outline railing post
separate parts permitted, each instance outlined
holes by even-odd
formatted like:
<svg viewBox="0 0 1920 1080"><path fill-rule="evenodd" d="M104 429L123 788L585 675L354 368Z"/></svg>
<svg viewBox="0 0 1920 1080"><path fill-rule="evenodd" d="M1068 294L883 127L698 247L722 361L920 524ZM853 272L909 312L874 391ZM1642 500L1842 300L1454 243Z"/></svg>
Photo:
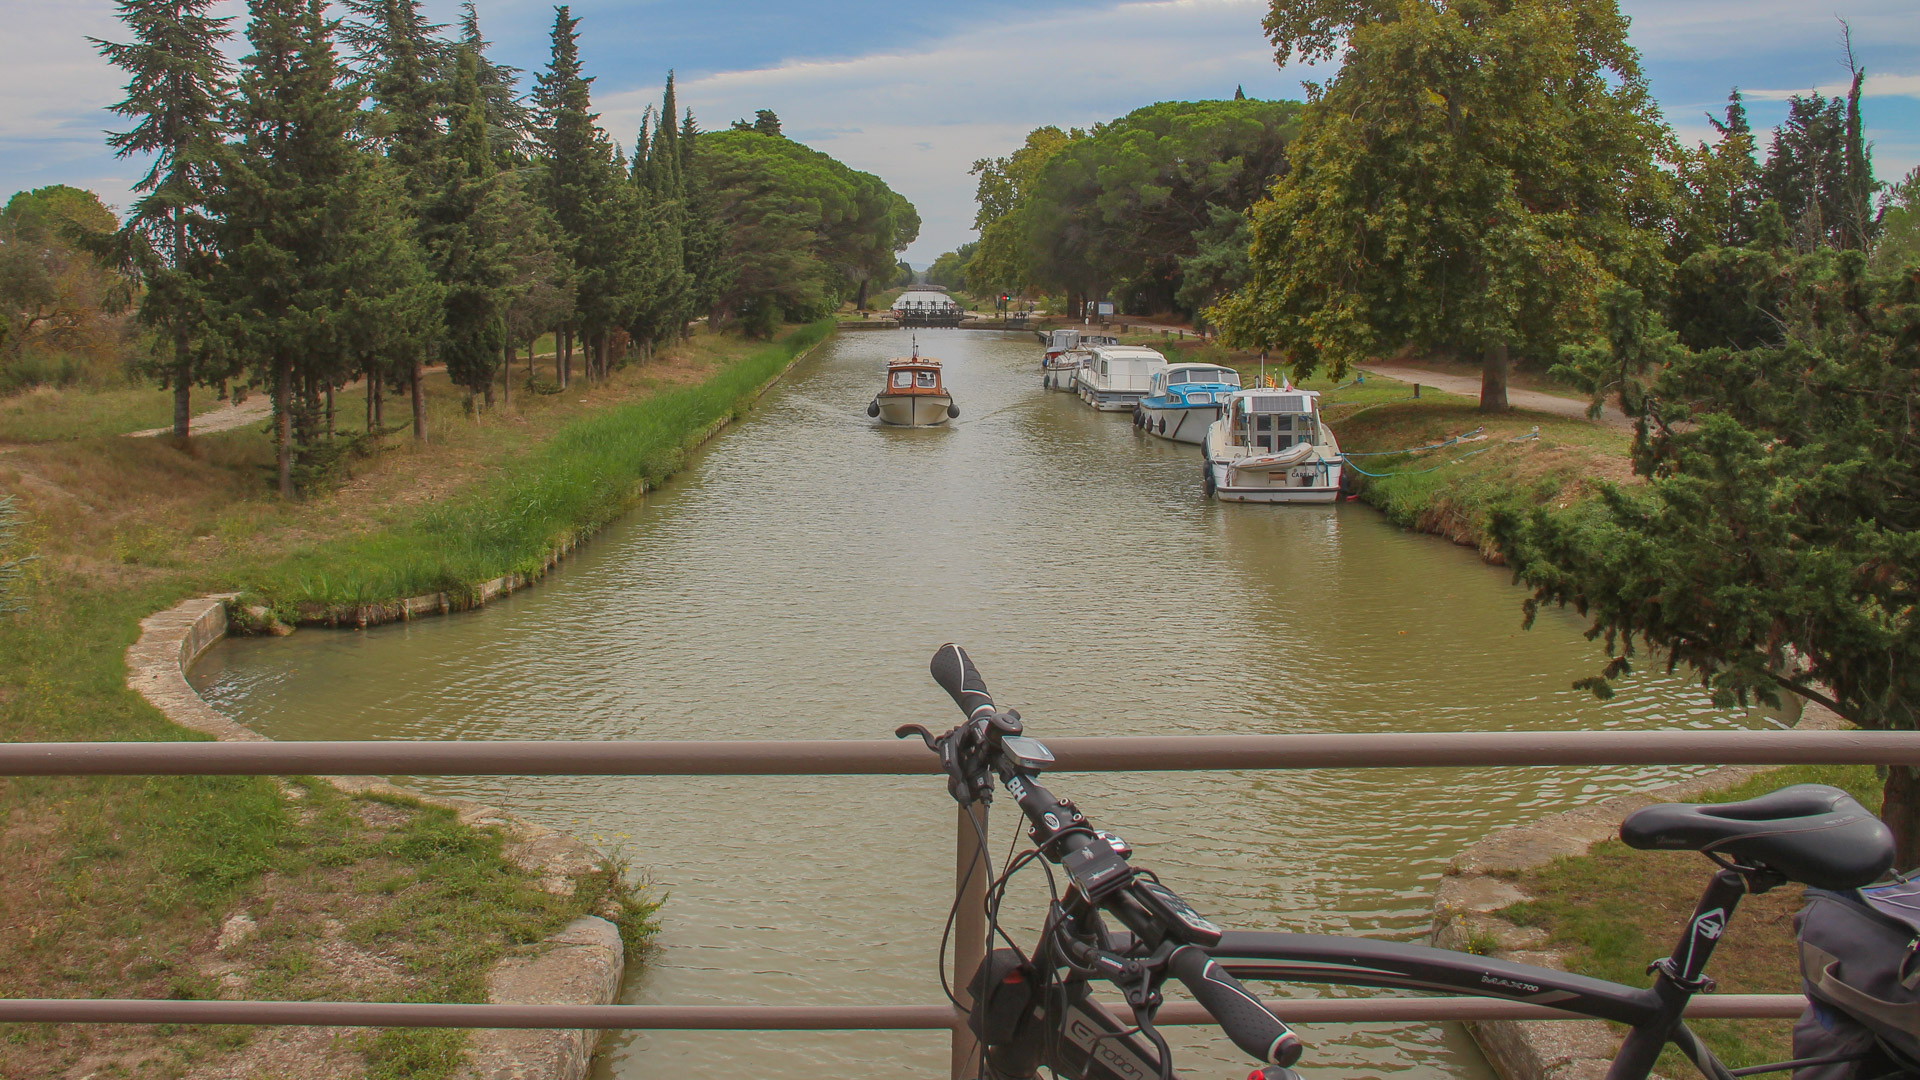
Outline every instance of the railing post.
<svg viewBox="0 0 1920 1080"><path fill-rule="evenodd" d="M970 807L958 807L955 868L958 903L953 934L954 948L953 976L955 996L963 1006L971 1007L971 998L967 989L986 952L985 898L989 883L986 857L979 843L988 826L988 805L977 801ZM966 1025L954 1027L952 1039L951 1080L964 1080L979 1075L978 1044Z"/></svg>

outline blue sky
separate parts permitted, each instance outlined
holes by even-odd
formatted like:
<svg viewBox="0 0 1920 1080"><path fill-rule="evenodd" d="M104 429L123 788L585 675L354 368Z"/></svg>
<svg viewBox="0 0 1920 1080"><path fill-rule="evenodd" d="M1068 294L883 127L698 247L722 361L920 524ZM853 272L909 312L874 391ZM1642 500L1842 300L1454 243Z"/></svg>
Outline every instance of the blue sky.
<svg viewBox="0 0 1920 1080"><path fill-rule="evenodd" d="M607 130L627 144L670 67L678 70L683 101L709 129L765 106L778 111L789 135L882 177L916 203L925 224L906 257L917 266L971 238L971 161L1010 152L1038 124L1086 126L1159 100L1230 96L1237 84L1258 97L1299 97L1299 82L1328 72L1278 67L1259 31L1263 0L982 0L945 6L864 0L800 4L745 0L590 0L572 5L582 22L582 53ZM1836 89L1845 77L1838 18L1853 26L1855 53L1869 72L1866 112L1878 176L1892 180L1920 163L1920 0L1839 0L1830 8L1796 0L1622 0L1657 97L1675 129L1691 142L1708 134L1703 112L1718 107L1734 84L1745 90L1756 128L1779 122L1789 93ZM121 38L110 0L0 0L0 193L59 182L94 189L111 205L124 206L138 165L112 158L100 141L122 81L92 53L85 37ZM533 0L476 0L484 30L496 43L496 58L531 70L544 63L553 7ZM426 0L430 15L451 20L457 0Z"/></svg>

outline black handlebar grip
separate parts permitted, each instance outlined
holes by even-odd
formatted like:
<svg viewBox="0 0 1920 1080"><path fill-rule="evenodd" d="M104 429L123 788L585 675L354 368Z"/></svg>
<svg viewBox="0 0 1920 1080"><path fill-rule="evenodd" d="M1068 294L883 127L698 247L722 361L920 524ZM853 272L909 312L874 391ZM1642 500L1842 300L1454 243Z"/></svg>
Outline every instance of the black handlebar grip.
<svg viewBox="0 0 1920 1080"><path fill-rule="evenodd" d="M930 675L946 691L970 720L983 711L991 711L994 705L983 680L964 650L955 643L947 643L938 649L929 664Z"/></svg>
<svg viewBox="0 0 1920 1080"><path fill-rule="evenodd" d="M1189 945L1176 950L1169 960L1168 971L1181 981L1240 1049L1262 1062L1289 1067L1300 1058L1304 1045L1287 1026L1276 1018L1237 980L1200 948Z"/></svg>

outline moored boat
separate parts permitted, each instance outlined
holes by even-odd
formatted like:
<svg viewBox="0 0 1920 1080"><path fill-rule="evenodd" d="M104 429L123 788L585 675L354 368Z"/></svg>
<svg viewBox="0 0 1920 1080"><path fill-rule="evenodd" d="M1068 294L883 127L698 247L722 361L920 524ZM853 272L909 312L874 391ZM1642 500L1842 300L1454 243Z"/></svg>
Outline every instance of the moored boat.
<svg viewBox="0 0 1920 1080"><path fill-rule="evenodd" d="M1088 350L1075 379L1075 390L1084 401L1101 411L1129 411L1147 395L1153 376L1167 367L1167 360L1157 350L1139 346L1101 345Z"/></svg>
<svg viewBox="0 0 1920 1080"><path fill-rule="evenodd" d="M888 361L886 385L869 404L867 414L891 425L921 427L941 425L958 416L958 410L944 386L940 360L918 356L917 347L912 357Z"/></svg>
<svg viewBox="0 0 1920 1080"><path fill-rule="evenodd" d="M1241 389L1227 396L1224 416L1209 426L1203 445L1205 464L1203 479L1208 494L1225 501L1292 503L1328 503L1338 499L1342 477L1342 458L1334 433L1321 421L1317 392L1285 387Z"/></svg>
<svg viewBox="0 0 1920 1080"><path fill-rule="evenodd" d="M1135 423L1149 433L1172 441L1197 445L1203 441L1209 425L1224 414L1225 404L1231 394L1240 389L1240 374L1233 369L1205 363L1177 363L1153 375L1148 392L1135 411Z"/></svg>

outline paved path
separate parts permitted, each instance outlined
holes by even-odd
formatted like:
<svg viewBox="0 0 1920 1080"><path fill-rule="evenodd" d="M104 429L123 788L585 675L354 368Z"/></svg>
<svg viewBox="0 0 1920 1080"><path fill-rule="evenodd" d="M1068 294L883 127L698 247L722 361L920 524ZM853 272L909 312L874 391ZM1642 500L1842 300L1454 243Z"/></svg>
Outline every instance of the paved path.
<svg viewBox="0 0 1920 1080"><path fill-rule="evenodd" d="M1382 364L1359 365L1361 370L1390 379L1433 387L1443 391L1478 400L1481 388L1480 377L1443 373L1425 369ZM1508 391L1509 404L1516 408L1585 419L1587 404L1581 400L1510 387ZM1600 422L1618 428L1630 430L1633 422L1616 406L1608 403L1604 409Z"/></svg>

